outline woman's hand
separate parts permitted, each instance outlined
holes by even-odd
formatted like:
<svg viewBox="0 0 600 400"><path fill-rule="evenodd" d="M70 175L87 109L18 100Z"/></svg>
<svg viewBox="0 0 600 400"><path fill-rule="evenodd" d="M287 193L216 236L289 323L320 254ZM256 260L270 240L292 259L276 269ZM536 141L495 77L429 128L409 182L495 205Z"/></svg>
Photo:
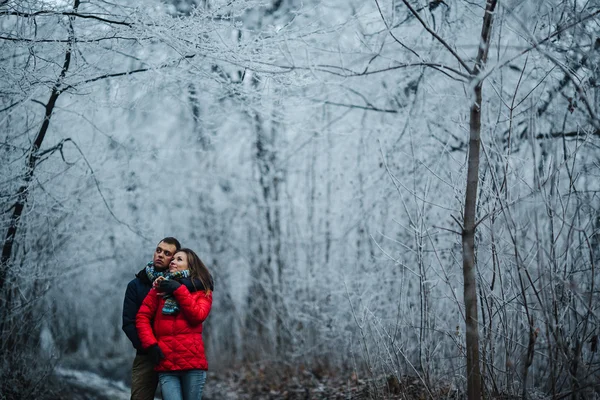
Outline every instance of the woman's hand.
<svg viewBox="0 0 600 400"><path fill-rule="evenodd" d="M171 279L167 280L164 279L159 282L157 291L167 294L172 294L175 290L181 286L181 284L175 280Z"/></svg>

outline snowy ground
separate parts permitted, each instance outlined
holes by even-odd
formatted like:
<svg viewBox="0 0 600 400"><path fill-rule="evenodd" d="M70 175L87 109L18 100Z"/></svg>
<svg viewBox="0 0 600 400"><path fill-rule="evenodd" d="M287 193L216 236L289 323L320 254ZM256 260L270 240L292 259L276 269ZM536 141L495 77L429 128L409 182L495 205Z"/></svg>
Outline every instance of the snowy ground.
<svg viewBox="0 0 600 400"><path fill-rule="evenodd" d="M129 400L130 396L130 387L121 381L116 381L102 377L92 372L59 367L55 371L56 376L62 381L67 389L62 398L73 400ZM203 398L205 400L234 400L240 398L238 394L222 382L217 381L211 386L205 387ZM160 399L160 396L155 398Z"/></svg>
<svg viewBox="0 0 600 400"><path fill-rule="evenodd" d="M130 388L120 381L116 381L104 378L94 373L85 371L81 371L58 367L55 371L56 375L64 382L70 392L68 398L75 400L102 400L106 399L121 400L129 400L130 396Z"/></svg>

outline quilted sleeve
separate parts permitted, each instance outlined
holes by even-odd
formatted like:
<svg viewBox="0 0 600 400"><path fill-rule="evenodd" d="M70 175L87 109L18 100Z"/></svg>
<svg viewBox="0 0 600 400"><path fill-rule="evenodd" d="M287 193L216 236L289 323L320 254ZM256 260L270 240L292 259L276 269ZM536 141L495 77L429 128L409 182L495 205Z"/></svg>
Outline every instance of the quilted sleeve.
<svg viewBox="0 0 600 400"><path fill-rule="evenodd" d="M151 289L147 296L145 298L136 316L136 326L142 347L145 349L157 343L157 340L153 332L152 325L152 321L158 306L158 296L155 289Z"/></svg>
<svg viewBox="0 0 600 400"><path fill-rule="evenodd" d="M183 285L182 285L173 292L184 316L189 323L192 326L201 324L208 316L210 312L212 304L212 292L207 293L203 291L199 291L192 293Z"/></svg>
<svg viewBox="0 0 600 400"><path fill-rule="evenodd" d="M137 307L136 300L138 295L137 294L135 285L133 281L128 284L124 300L122 318L122 329L125 333L136 349L142 349L135 324L136 320Z"/></svg>

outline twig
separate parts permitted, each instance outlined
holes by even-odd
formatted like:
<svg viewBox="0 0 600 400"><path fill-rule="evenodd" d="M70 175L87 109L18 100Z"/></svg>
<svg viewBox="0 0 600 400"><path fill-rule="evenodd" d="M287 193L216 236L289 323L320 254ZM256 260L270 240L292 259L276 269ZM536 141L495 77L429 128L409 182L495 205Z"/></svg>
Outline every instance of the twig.
<svg viewBox="0 0 600 400"><path fill-rule="evenodd" d="M406 49L411 52L417 57L422 60L422 57L418 55L415 51L403 44L393 33L383 14L378 0L375 0L379 13L384 24L385 25L388 32L396 42Z"/></svg>
<svg viewBox="0 0 600 400"><path fill-rule="evenodd" d="M465 70L469 72L470 75L472 75L473 71L462 59L442 38L429 27L414 8L410 4L407 0L402 0L404 4L408 7L411 12L419 21L424 28L437 40L453 55Z"/></svg>
<svg viewBox="0 0 600 400"><path fill-rule="evenodd" d="M76 12L59 12L48 10L43 10L32 13L29 13L17 11L8 11L0 12L0 16L5 15L13 16L17 16L27 18L39 16L46 16L61 15L65 16L82 18L87 19L93 19L108 23L133 27L135 24L122 21L111 20L94 15L88 14L84 14Z"/></svg>
<svg viewBox="0 0 600 400"><path fill-rule="evenodd" d="M100 185L95 175L94 170L82 151L78 145L74 141L70 140L70 141L78 151L82 157L85 163L89 169L93 180L97 190L100 195L105 206L109 212L112 217L119 223L125 226L133 233L146 240L152 240L143 234L132 227L127 223L123 221L115 215L108 203L100 187Z"/></svg>

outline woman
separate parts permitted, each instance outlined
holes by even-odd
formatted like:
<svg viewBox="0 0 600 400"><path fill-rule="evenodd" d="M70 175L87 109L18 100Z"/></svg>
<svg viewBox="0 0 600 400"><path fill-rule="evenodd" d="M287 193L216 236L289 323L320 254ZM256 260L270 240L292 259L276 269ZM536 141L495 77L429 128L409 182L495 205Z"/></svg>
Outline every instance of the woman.
<svg viewBox="0 0 600 400"><path fill-rule="evenodd" d="M202 323L207 317L211 309L213 288L211 275L206 267L195 253L191 249L183 248L176 252L169 266L169 273L163 278L158 278L139 309L136 319L136 326L143 348L147 350L156 365L155 370L158 371L163 400L200 400L206 377L207 364L202 336Z"/></svg>

